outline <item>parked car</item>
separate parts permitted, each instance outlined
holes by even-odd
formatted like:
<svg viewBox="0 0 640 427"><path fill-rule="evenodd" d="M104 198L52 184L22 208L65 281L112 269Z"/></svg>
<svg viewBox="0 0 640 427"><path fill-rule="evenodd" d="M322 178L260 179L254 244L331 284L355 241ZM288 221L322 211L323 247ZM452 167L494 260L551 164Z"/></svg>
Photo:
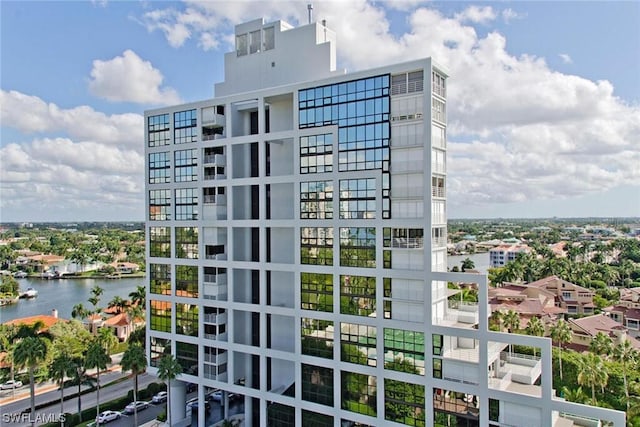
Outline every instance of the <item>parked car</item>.
<svg viewBox="0 0 640 427"><path fill-rule="evenodd" d="M135 410L136 407L138 412L139 411L146 409L149 407L149 403L144 401L135 401L137 402L132 402L126 406L123 412L123 413L128 414L133 414Z"/></svg>
<svg viewBox="0 0 640 427"><path fill-rule="evenodd" d="M101 424L105 424L111 421L117 420L121 417L121 413L116 411L109 410L101 412L97 418L96 417L96 422L98 425Z"/></svg>
<svg viewBox="0 0 640 427"><path fill-rule="evenodd" d="M165 391L161 391L152 397L152 403L156 404L159 403L165 402L167 399L167 392Z"/></svg>
<svg viewBox="0 0 640 427"><path fill-rule="evenodd" d="M199 401L197 397L195 398L189 399L186 404L186 409L187 413L190 411L195 410L197 411L199 405ZM207 400L205 400L205 410L208 411L210 410L211 406L210 402Z"/></svg>
<svg viewBox="0 0 640 427"><path fill-rule="evenodd" d="M24 386L22 382L18 380L10 380L0 385L0 389L3 390L9 390L21 387Z"/></svg>
<svg viewBox="0 0 640 427"><path fill-rule="evenodd" d="M213 391L206 396L207 400L211 400L219 402L223 401L222 400L222 391L220 390L217 390Z"/></svg>

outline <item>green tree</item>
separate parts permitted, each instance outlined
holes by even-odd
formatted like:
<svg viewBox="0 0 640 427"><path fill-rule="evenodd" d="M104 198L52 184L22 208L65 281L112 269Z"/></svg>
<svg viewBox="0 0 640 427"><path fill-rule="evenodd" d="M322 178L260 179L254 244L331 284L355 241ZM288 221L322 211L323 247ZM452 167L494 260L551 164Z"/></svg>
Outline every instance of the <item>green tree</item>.
<svg viewBox="0 0 640 427"><path fill-rule="evenodd" d="M578 387L577 389L571 389L565 386L562 389L562 393L564 397L567 401L579 403L586 403L588 398L584 393L582 387Z"/></svg>
<svg viewBox="0 0 640 427"><path fill-rule="evenodd" d="M85 365L88 368L96 368L97 393L96 398L97 402L96 407L96 418L100 413L100 374L101 370L106 370L107 364L111 362L111 358L107 353L103 345L97 337L89 345L86 356Z"/></svg>
<svg viewBox="0 0 640 427"><path fill-rule="evenodd" d="M167 418L170 426L172 425L171 410L170 411L171 401L171 381L173 380L182 373L182 367L175 357L170 354L166 354L160 360L158 366L158 377L162 380L167 382Z"/></svg>
<svg viewBox="0 0 640 427"><path fill-rule="evenodd" d="M592 404L596 404L595 391L596 386L605 387L608 381L608 374L602 360L598 355L591 353L586 353L579 361L579 365L578 384L591 387Z"/></svg>
<svg viewBox="0 0 640 427"><path fill-rule="evenodd" d="M35 425L35 420L33 416L35 413L35 379L34 372L38 365L46 359L48 348L47 343L44 338L37 336L30 336L20 340L14 349L14 353L13 355L16 366L21 367L27 367L29 371L30 386L31 418L31 426Z"/></svg>
<svg viewBox="0 0 640 427"><path fill-rule="evenodd" d="M88 301L93 305L94 309L93 308L93 313L96 313L100 311L98 307L101 295L104 293L104 289L97 285L95 285L90 291L92 296L88 298Z"/></svg>
<svg viewBox="0 0 640 427"><path fill-rule="evenodd" d="M461 262L461 269L463 272L467 270L471 270L475 268L475 264L474 261L467 257L462 261Z"/></svg>
<svg viewBox="0 0 640 427"><path fill-rule="evenodd" d="M629 340L625 339L622 343L614 347L613 352L613 358L622 365L623 378L626 400L627 410L629 410L630 400L627 376L627 369L629 366L634 367L638 363L639 355L638 351L633 348Z"/></svg>
<svg viewBox="0 0 640 427"><path fill-rule="evenodd" d="M19 292L19 284L15 278L10 275L2 275L2 281L0 285L0 294L5 294L11 297L17 296Z"/></svg>
<svg viewBox="0 0 640 427"><path fill-rule="evenodd" d="M589 346L589 350L595 354L600 355L606 357L610 355L613 347L612 338L602 332L598 332L591 341Z"/></svg>
<svg viewBox="0 0 640 427"><path fill-rule="evenodd" d="M101 327L98 331L97 339L100 344L105 350L106 354L110 354L111 352L119 342L118 338L115 335L113 330L109 327Z"/></svg>
<svg viewBox="0 0 640 427"><path fill-rule="evenodd" d="M71 314L72 318L77 319L82 319L86 318L89 314L89 310L85 308L83 304L82 303L78 303L73 306Z"/></svg>
<svg viewBox="0 0 640 427"><path fill-rule="evenodd" d="M509 333L516 333L520 328L520 317L518 313L513 310L509 310L503 314L503 322Z"/></svg>
<svg viewBox="0 0 640 427"><path fill-rule="evenodd" d="M146 299L146 290L145 286L138 285L135 290L129 293L129 297L132 305L136 305L140 306L143 310L145 309Z"/></svg>
<svg viewBox="0 0 640 427"><path fill-rule="evenodd" d="M121 297L117 295L116 294L109 302L107 306L109 308L115 308L118 314L124 312L127 306L127 301L125 300Z"/></svg>
<svg viewBox="0 0 640 427"><path fill-rule="evenodd" d="M138 381L138 377L139 373L143 372L147 365L147 359L143 347L137 344L130 344L124 353L121 361L122 371L132 371L134 382L134 401L137 401ZM134 425L138 426L137 413L137 406L134 410Z"/></svg>
<svg viewBox="0 0 640 427"><path fill-rule="evenodd" d="M60 413L64 414L64 378L67 376L73 376L75 368L72 358L65 352L59 352L53 359L49 367L49 374L50 378L58 382L60 390ZM65 425L62 421L60 425Z"/></svg>
<svg viewBox="0 0 640 427"><path fill-rule="evenodd" d="M527 325L525 329L526 334L528 335L541 337L544 335L545 329L544 325L541 320L537 317L532 317ZM536 349L534 346L534 357L536 354Z"/></svg>
<svg viewBox="0 0 640 427"><path fill-rule="evenodd" d="M572 331L568 323L562 319L550 328L550 333L552 340L556 342L558 346L559 371L561 380L563 379L562 360L562 345L566 343L571 341L572 337Z"/></svg>

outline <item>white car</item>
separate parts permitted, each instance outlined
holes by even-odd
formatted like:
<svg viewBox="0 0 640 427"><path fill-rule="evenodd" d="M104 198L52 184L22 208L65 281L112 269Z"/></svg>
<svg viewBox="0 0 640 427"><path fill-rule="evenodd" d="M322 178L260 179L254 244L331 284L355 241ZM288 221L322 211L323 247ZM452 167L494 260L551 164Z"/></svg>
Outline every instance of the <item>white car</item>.
<svg viewBox="0 0 640 427"><path fill-rule="evenodd" d="M136 407L138 412L142 410L146 409L149 407L149 403L144 401L135 401L137 402L132 402L126 406L123 412L126 414L132 414L136 411Z"/></svg>
<svg viewBox="0 0 640 427"><path fill-rule="evenodd" d="M159 403L165 402L167 399L167 392L165 391L161 391L152 397L152 403L156 404Z"/></svg>
<svg viewBox="0 0 640 427"><path fill-rule="evenodd" d="M20 381L12 380L10 380L0 385L0 389L3 390L9 390L17 388L22 387L23 383Z"/></svg>
<svg viewBox="0 0 640 427"><path fill-rule="evenodd" d="M121 413L116 411L109 410L101 412L97 418L96 417L96 422L98 425L101 424L105 424L111 421L117 420L121 417Z"/></svg>

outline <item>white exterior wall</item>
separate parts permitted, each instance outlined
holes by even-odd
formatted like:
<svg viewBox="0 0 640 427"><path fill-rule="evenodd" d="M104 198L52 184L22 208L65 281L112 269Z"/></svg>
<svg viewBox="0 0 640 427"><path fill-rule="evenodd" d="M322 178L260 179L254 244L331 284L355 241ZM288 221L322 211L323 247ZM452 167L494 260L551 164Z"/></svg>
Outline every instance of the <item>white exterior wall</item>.
<svg viewBox="0 0 640 427"><path fill-rule="evenodd" d="M183 374L180 379L198 384L201 396L205 386L245 395L245 425L252 425L249 414L255 409L264 424L269 403L277 402L294 407L296 425L302 425L302 409L330 414L338 427L344 419L372 425L389 425L384 412L385 378L424 385L426 424L431 424L436 388L477 396L480 426L489 427L489 398L501 401L501 417L508 419L521 408L528 424L544 427L551 425L553 411L601 416L623 426L624 414L558 401L552 397L550 343L546 339L489 332L485 276L446 272L446 248L432 245L432 227L446 228L446 198L432 187L432 177L446 179L446 153L445 124L431 119L431 70L440 68L427 59L346 75L335 73L335 44L324 42L324 27L316 23L293 30L276 22L275 49L239 57L233 52L225 56L226 81L216 85L216 99L146 112L145 117L169 113L173 127L173 112L198 109L198 128L202 127L202 110L217 105L225 106L224 134L219 138L187 144L147 147L146 154L169 151L173 160L173 151L196 147L202 156L203 147L223 147L227 165L224 179L203 180L202 158L197 162L201 180L185 183L147 184L147 189L197 187L200 195L198 210L207 214L192 221L148 221L147 227L197 226L200 231L200 259L188 261L202 267L227 268L228 299L212 300L201 297L193 300L202 313L207 306L227 309L227 339L218 341L203 338L204 322L199 316L200 339L175 333L175 311L172 316L174 326L170 334L147 329L147 335L171 339L175 355L175 340L198 344L200 377ZM298 129L298 90L385 74L395 74L424 69L424 90L417 94L391 96L391 117L408 116L391 122L391 219L381 218L380 171L338 172L339 147L336 126ZM424 333L424 376L386 370L381 357L376 367L343 362L340 355L341 323L353 323L375 327L378 337L374 353L384 355L384 328L394 328ZM489 386L488 365L494 342L539 346L542 357L542 378L536 396ZM340 266L340 227L419 228L424 230L423 248L383 248L382 232L376 233L376 268L352 268ZM376 219L356 220L339 219L339 180L375 176L377 184ZM340 312L340 273L376 277L376 315L356 317ZM341 408L341 374L344 370L368 375L376 389L378 412L373 417ZM300 220L300 181L331 180L334 186L334 217L329 220ZM319 175L300 175L300 135L333 133L333 171ZM334 227L333 267L300 265L300 227ZM457 325L450 318L447 285L447 281L479 283L478 329ZM300 272L321 272L334 275L333 313L301 309ZM321 406L303 399L301 381L302 364L312 364L334 369L334 407ZM322 359L301 354L301 318L311 318L332 321L333 359ZM204 378L203 347L207 346L227 349L228 374L217 379ZM216 207L227 215L202 210L202 190L213 186L225 187L226 204ZM433 356L431 342L433 335L443 335L445 353L473 349L473 362L458 362L449 355ZM392 319L385 319L381 295L383 278L393 277ZM203 253L205 245L224 243L227 259L206 260ZM443 379L431 377L431 369L434 358L443 359ZM267 27L260 20L237 27L237 34ZM251 174L251 144L257 144L258 176ZM253 229L259 230L259 258L252 262ZM184 302L173 295L149 294L147 300ZM252 186L258 186L258 217L252 218ZM151 259L147 248L148 263L186 264L185 259ZM257 111L259 133L250 135L250 111ZM383 249L392 251L392 269L382 268ZM297 390L294 398L281 395L295 381ZM258 272L258 294L254 292L252 269ZM267 211L267 184L270 188L270 212ZM259 382L253 383L252 375L259 371ZM269 108L269 133L264 119ZM268 143L270 173L266 171ZM296 53L308 52L303 62ZM256 407L248 397L260 399ZM329 41L336 37L328 30ZM272 376L267 381L267 365ZM176 239L172 231L172 250ZM198 418L203 426L203 411Z"/></svg>

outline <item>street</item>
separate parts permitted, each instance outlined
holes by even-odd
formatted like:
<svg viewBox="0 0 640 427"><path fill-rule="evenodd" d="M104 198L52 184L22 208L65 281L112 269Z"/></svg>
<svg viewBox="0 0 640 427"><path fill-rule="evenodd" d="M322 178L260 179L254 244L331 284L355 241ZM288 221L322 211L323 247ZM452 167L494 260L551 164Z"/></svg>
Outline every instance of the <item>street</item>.
<svg viewBox="0 0 640 427"><path fill-rule="evenodd" d="M30 408L29 389L27 385L15 390L15 395L22 399L3 403L0 410L0 426L30 426L30 420L17 415ZM38 386L42 390L50 389L36 395L36 406L46 402L51 402L52 404L36 411L34 419L40 424L59 419L60 409L60 390L53 384ZM129 390L133 388L133 380L128 378L128 374L124 374L119 371L113 371L101 375L100 380L101 384L106 384L121 378L127 378L127 380L100 389L100 402L106 402L126 395ZM155 406L151 405L149 409L139 412L139 423L152 420L161 412L164 405ZM83 409L96 406L97 400L95 391L81 396L81 404ZM158 382L157 378L145 373L138 376L140 390L146 387L152 382ZM64 401L64 412L77 413L77 397L72 398ZM0 403L12 396L12 390L0 391ZM73 386L64 389L65 396L74 395L77 391L77 387ZM128 417L123 416L121 425L125 425L133 426L133 416L128 424L124 423ZM114 423L110 425L120 425Z"/></svg>

